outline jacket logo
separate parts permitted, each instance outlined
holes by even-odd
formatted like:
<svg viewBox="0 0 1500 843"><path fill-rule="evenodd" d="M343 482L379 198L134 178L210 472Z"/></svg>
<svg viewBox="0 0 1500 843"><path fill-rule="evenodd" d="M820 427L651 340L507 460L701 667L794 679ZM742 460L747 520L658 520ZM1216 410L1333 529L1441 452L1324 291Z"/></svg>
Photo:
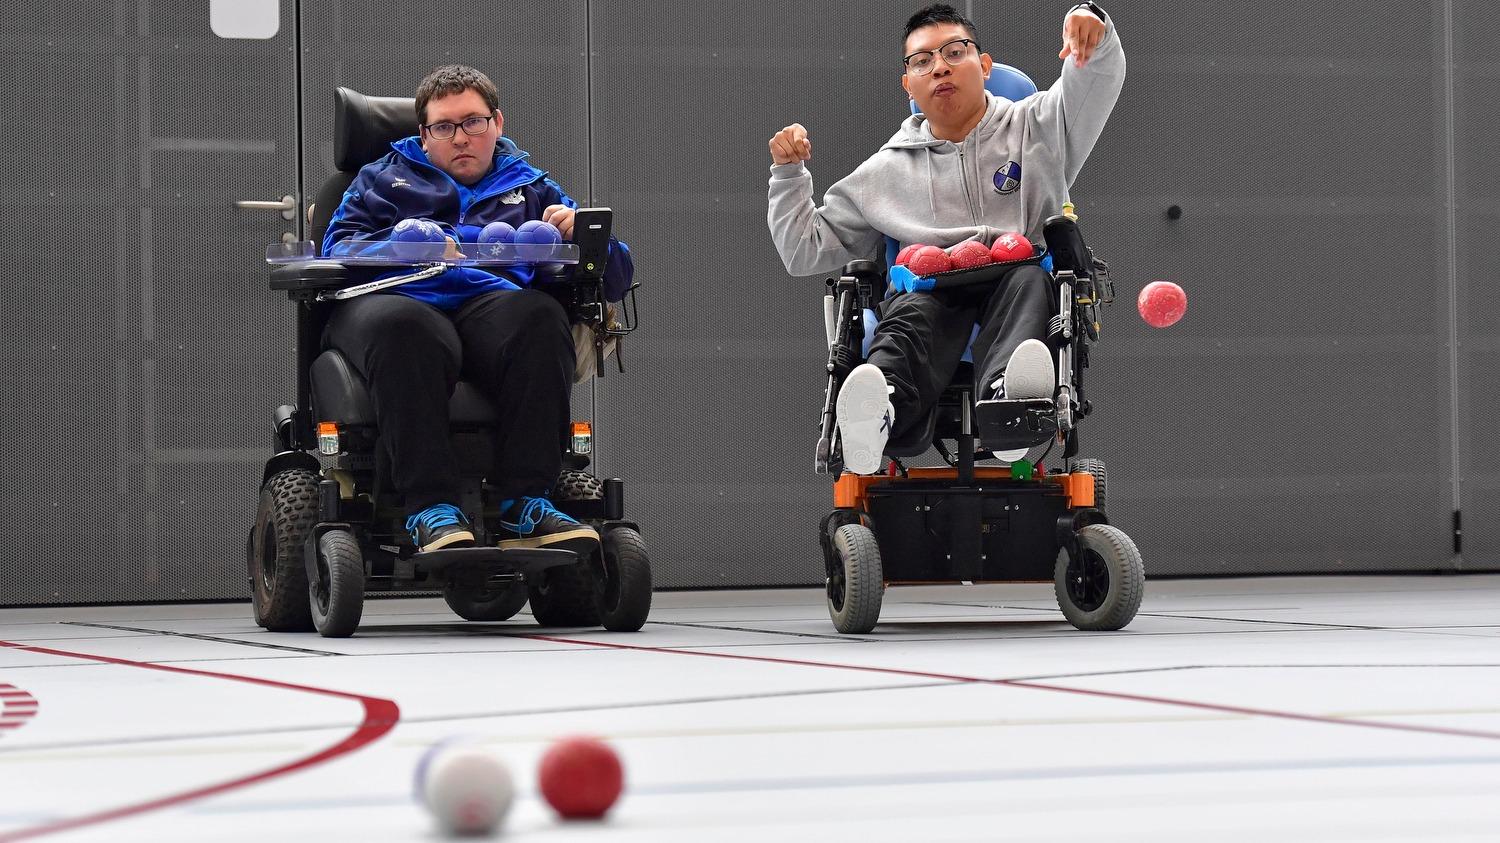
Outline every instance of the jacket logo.
<svg viewBox="0 0 1500 843"><path fill-rule="evenodd" d="M1002 167L996 170L993 178L994 190L1003 195L1007 195L1015 192L1020 186L1022 174L1020 163L1012 160Z"/></svg>
<svg viewBox="0 0 1500 843"><path fill-rule="evenodd" d="M411 187L410 183L403 177L397 177L391 184L391 188L402 187Z"/></svg>
<svg viewBox="0 0 1500 843"><path fill-rule="evenodd" d="M524 197L520 189L514 189L500 196L500 203L508 205L514 205L524 203Z"/></svg>

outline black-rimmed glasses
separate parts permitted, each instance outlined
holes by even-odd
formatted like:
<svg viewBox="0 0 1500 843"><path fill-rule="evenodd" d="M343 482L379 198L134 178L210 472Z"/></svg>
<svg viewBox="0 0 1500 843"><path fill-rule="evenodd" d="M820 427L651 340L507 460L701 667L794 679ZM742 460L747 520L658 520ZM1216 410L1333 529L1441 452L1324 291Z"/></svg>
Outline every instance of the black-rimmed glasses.
<svg viewBox="0 0 1500 843"><path fill-rule="evenodd" d="M484 133L487 129L489 121L494 119L493 115L487 116L475 116L467 118L460 123L456 123L445 121L422 126L432 138L447 140L454 137L460 126L466 135L475 136Z"/></svg>
<svg viewBox="0 0 1500 843"><path fill-rule="evenodd" d="M950 66L957 66L967 59L970 54L968 47L973 44L977 53L980 49L978 43L971 39L965 38L948 42L942 45L935 51L929 50L917 51L903 58L903 63L910 74L917 76L927 75L932 72L936 65L936 60L939 55Z"/></svg>

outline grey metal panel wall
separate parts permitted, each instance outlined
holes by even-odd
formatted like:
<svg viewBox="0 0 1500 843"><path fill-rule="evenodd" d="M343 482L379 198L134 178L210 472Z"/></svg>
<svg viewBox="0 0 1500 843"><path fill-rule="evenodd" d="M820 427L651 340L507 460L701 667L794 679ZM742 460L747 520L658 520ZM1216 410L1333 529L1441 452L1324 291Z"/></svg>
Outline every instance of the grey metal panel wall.
<svg viewBox="0 0 1500 843"><path fill-rule="evenodd" d="M1154 4L1112 3L1126 37L1131 76L1100 148L1076 185L1087 233L1118 268L1119 293L1097 361L1090 441L1111 464L1111 516L1140 543L1152 574L1441 568L1451 563L1447 239L1444 217L1441 73L1442 19L1428 6L1381 1L1354 19L1328 5L1246 4L1200 17ZM1136 292L1157 277L1176 280L1189 290L1188 318L1168 331L1153 331L1132 312ZM1173 203L1185 211L1175 223L1163 213Z"/></svg>
<svg viewBox="0 0 1500 843"><path fill-rule="evenodd" d="M891 134L905 110L905 96L899 84L901 27L912 8L901 2L861 3L855 16L844 7L818 3L744 4L713 1L687 14L679 3L593 3L595 164L596 199L617 209L620 232L635 249L645 325L626 347L627 375L601 382L602 463L606 472L627 478L627 510L644 523L658 583L673 587L821 582L816 522L832 503L829 483L811 473L823 383L822 286L820 279L787 277L766 232L767 138L794 120L808 126L816 148L811 167L819 192L850 171Z"/></svg>
<svg viewBox="0 0 1500 843"><path fill-rule="evenodd" d="M9 446L0 467L0 529L9 547L0 568L0 604L215 598L243 594L244 500L253 500L256 460L269 437L267 416L244 411L266 404L290 374L282 350L287 336L281 305L264 294L263 249L287 228L275 213L236 211L232 199L272 199L295 191L295 122L260 118L293 99L291 38L227 42L210 33L207 4L119 3L76 9L56 5L10 9L0 29L0 85L7 93L6 147L15 158L0 217L5 266L4 299L11 307L0 385L7 399L0 435ZM281 32L293 31L286 12Z"/></svg>
<svg viewBox="0 0 1500 843"><path fill-rule="evenodd" d="M1461 24L1455 28L1453 45L1455 62L1455 104L1456 268L1459 294L1457 314L1459 345L1459 451L1464 520L1463 569L1500 569L1500 447L1500 303L1495 292L1500 282L1500 250L1495 249L1496 231L1500 226L1500 162L1496 155L1496 138L1500 136L1500 26L1493 4L1479 0L1455 0L1452 10Z"/></svg>
<svg viewBox="0 0 1500 843"><path fill-rule="evenodd" d="M582 202L587 193L589 119L585 70L587 33L585 0L542 4L495 4L458 11L420 4L352 2L302 3L303 64L302 83L306 117L305 138L310 152L306 180L310 196L333 170L333 91L340 84L376 96L414 96L419 81L436 66L448 63L468 64L488 74L499 90L506 134L532 154L532 163L551 174Z"/></svg>

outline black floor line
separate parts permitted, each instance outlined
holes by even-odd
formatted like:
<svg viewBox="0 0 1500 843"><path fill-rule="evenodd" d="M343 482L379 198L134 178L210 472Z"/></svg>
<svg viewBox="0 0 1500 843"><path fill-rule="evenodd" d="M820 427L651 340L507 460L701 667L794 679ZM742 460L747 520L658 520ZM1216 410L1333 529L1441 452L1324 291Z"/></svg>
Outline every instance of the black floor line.
<svg viewBox="0 0 1500 843"><path fill-rule="evenodd" d="M1143 668L1007 677L1007 681L1020 682L1065 679L1076 679L1123 675L1202 670L1359 669L1421 669L1444 668L1474 668L1489 669L1500 668L1500 663L1323 663L1319 664L1203 664L1162 666Z"/></svg>
<svg viewBox="0 0 1500 843"><path fill-rule="evenodd" d="M1136 617L1149 617L1169 619L1187 619L1265 625L1288 626L1363 631L1417 631L1433 629L1500 629L1500 625L1418 625L1409 627L1329 623L1302 621L1193 615L1170 612L1140 612ZM1057 612L1055 608L1033 607L974 603L927 602L922 605L945 606L1036 612Z"/></svg>
<svg viewBox="0 0 1500 843"><path fill-rule="evenodd" d="M457 714L422 716L402 716L400 725L533 716L732 702L851 693L958 686L949 681L931 681L862 686L692 697L499 711L466 712ZM0 755L40 751L69 750L165 743L169 742L247 737L264 737L348 728L348 722L256 729L230 730L176 734L166 734L7 746L0 743Z"/></svg>
<svg viewBox="0 0 1500 843"><path fill-rule="evenodd" d="M787 636L842 641L858 641L867 640L834 633L813 633L795 632L707 623L676 621L650 621L654 625L684 627Z"/></svg>
<svg viewBox="0 0 1500 843"><path fill-rule="evenodd" d="M68 622L60 622L65 625L97 628L183 638L298 653L307 655L328 656L345 655L337 652L316 650L283 645L248 641L205 634L191 633L88 622Z"/></svg>
<svg viewBox="0 0 1500 843"><path fill-rule="evenodd" d="M908 773L853 774L842 776L778 776L774 778L719 779L630 785L631 798L730 794L752 792L801 791L933 785L975 784L1002 781L1051 781L1092 778L1301 772L1421 767L1467 767L1500 765L1500 756L1417 756L1413 757L1325 758L1217 763L1177 763L1067 767L1047 769L1004 769L937 771L919 770ZM387 808L411 797L395 790L380 793L329 799L274 799L256 802L206 802L190 809L195 814L219 815L295 811L309 811ZM520 793L530 795L534 792L522 783ZM773 814L766 822L779 823Z"/></svg>

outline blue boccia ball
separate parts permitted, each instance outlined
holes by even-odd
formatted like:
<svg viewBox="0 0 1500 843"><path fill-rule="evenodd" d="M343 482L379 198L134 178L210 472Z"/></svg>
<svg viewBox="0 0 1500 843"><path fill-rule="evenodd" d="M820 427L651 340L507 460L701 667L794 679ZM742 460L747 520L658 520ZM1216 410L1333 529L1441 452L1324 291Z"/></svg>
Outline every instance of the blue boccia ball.
<svg viewBox="0 0 1500 843"><path fill-rule="evenodd" d="M479 235L479 243L510 243L515 241L517 230L507 222L497 221L486 224Z"/></svg>
<svg viewBox="0 0 1500 843"><path fill-rule="evenodd" d="M393 228L390 239L395 241L406 242L442 242L444 238L444 233L441 227L437 223L427 219L419 218L402 219Z"/></svg>
<svg viewBox="0 0 1500 843"><path fill-rule="evenodd" d="M538 220L533 220L522 224L516 232L515 242L520 243L540 245L555 245L561 243L562 239L559 229L550 223Z"/></svg>

